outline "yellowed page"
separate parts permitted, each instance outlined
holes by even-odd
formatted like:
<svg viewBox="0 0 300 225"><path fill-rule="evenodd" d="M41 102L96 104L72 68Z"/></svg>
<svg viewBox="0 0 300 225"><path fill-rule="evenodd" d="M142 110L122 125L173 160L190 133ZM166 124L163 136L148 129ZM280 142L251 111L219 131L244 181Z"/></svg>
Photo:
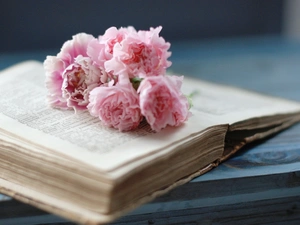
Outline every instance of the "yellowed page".
<svg viewBox="0 0 300 225"><path fill-rule="evenodd" d="M197 111L210 114L215 117L221 123L227 123L231 124L251 118L267 116L290 113L300 112L300 103L283 99L260 94L253 92L223 85L220 85L198 80L194 79L185 79L183 85L183 89L185 93L190 93L195 92L193 99L194 106L193 109Z"/></svg>
<svg viewBox="0 0 300 225"><path fill-rule="evenodd" d="M101 223L106 223L112 220L116 215L107 215L88 210L83 207L79 205L73 204L63 200L53 197L41 192L30 189L25 186L16 184L0 178L0 192L8 195L12 197L25 203L30 204L39 208L55 214L63 216L63 217L71 219L82 224L93 224L93 225Z"/></svg>
<svg viewBox="0 0 300 225"><path fill-rule="evenodd" d="M234 123L248 118L299 111L300 107L298 103L269 97L238 89L185 78L183 92L188 94L194 91L199 92L193 98L194 106L192 110L193 116L183 126L176 128L169 127L158 134L152 133L147 126L132 132L122 132L109 128L103 127L97 118L93 118L86 112L76 114L72 111L66 111L49 108L46 103L45 99L47 91L44 85L44 71L41 63L30 61L16 66L1 73L0 86L0 130L16 135L57 152L86 163L105 171L109 171L136 159L155 154L158 150L166 148L179 140L184 141L208 127L219 124Z"/></svg>
<svg viewBox="0 0 300 225"><path fill-rule="evenodd" d="M86 112L79 112L59 110L48 107L45 100L47 91L44 85L44 71L41 63L30 61L16 66L1 73L0 86L0 95L2 96L0 100L0 130L4 133L8 133L29 140L34 144L39 145L96 167L101 170L108 171L134 160L140 158L153 154L159 150L171 145L180 140L186 139L210 126L218 124L214 116L200 111L195 111L192 117L183 126L176 128L169 127L158 134L151 132L147 126L132 132L122 132L101 126L99 119L92 117Z"/></svg>

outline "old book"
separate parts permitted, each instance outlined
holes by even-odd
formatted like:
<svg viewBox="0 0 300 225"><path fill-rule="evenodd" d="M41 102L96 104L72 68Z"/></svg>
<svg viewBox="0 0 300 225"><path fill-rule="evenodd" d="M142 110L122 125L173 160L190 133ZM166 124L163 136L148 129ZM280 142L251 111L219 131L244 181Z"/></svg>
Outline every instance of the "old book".
<svg viewBox="0 0 300 225"><path fill-rule="evenodd" d="M100 224L109 222L129 211L210 170L229 157L246 144L271 135L294 124L300 120L300 104L295 102L263 95L231 87L185 78L183 92L187 94L196 91L197 93L193 98L194 105L192 109L193 116L183 125L175 128L169 127L158 133L153 133L146 123L142 123L137 130L130 132L122 132L101 126L98 119L89 116L87 112L78 112L58 110L48 107L45 101L44 72L42 64L34 61L27 61L0 72L0 89L0 192L26 203L82 224Z"/></svg>

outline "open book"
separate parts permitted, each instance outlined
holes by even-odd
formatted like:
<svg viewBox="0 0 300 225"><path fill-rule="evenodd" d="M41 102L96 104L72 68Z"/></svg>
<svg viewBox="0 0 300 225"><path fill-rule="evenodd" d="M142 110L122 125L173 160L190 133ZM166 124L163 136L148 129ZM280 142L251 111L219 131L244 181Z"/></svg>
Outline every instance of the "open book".
<svg viewBox="0 0 300 225"><path fill-rule="evenodd" d="M101 126L99 119L89 116L87 112L66 111L49 108L44 100L48 92L44 86L44 71L41 62L27 61L0 72L0 192L32 205L82 224L101 224L111 221L129 211L210 170L229 157L247 143L269 136L300 121L300 103L262 95L239 89L186 78L183 83L183 92L188 94L196 90L197 94L193 98L192 116L184 125L175 128L169 127L155 134L145 122L137 130L130 132L122 132Z"/></svg>

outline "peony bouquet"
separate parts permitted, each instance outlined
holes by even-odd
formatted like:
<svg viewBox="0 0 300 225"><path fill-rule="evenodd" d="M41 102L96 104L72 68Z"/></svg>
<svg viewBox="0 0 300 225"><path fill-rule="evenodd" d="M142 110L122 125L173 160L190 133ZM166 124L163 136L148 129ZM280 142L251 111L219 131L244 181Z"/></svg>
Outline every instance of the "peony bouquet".
<svg viewBox="0 0 300 225"><path fill-rule="evenodd" d="M151 28L147 31L136 31L133 27L121 28L110 27L103 35L96 38L89 34L81 33L74 35L72 39L65 42L57 56L48 56L44 62L44 66L46 74L46 86L49 92L47 100L52 107L63 109L88 110L91 115L99 118L103 125L115 128L121 131L128 131L137 128L144 117L153 130L157 132L168 126L178 126L188 119L190 105L188 99L180 90L184 77L166 75L166 70L172 63L168 61L170 44L158 35L163 27Z"/></svg>

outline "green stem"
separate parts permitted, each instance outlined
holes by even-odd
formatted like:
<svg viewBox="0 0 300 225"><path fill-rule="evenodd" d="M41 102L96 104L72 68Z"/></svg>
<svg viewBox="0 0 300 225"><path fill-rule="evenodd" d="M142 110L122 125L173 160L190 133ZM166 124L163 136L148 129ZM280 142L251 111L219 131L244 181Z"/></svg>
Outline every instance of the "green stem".
<svg viewBox="0 0 300 225"><path fill-rule="evenodd" d="M193 103L192 98L197 94L198 94L200 93L196 90L194 91L188 95L185 95L188 101L189 105L189 109L191 109L193 107Z"/></svg>

